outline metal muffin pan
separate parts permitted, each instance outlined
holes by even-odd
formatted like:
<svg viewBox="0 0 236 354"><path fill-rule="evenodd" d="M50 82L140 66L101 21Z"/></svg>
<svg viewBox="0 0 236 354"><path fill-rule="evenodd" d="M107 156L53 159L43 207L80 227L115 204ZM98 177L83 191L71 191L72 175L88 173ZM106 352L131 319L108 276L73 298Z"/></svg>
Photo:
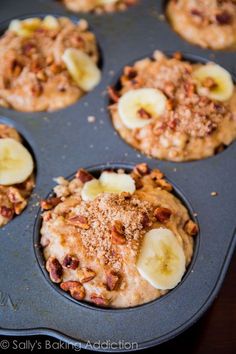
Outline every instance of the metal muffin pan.
<svg viewBox="0 0 236 354"><path fill-rule="evenodd" d="M127 63L131 63L139 58L148 56L156 49L171 52L178 50L190 54L192 59L213 60L236 74L235 54L226 51L216 52L201 49L182 40L159 15L163 11L163 1L141 0L139 4L124 12L106 15L84 14L80 16L87 19L98 40L103 58L103 78L97 88L70 107L56 112L22 113L0 107L0 121L15 126L30 146L35 157L37 170L36 187L25 211L0 230L1 243L0 260L2 267L0 293L0 335L24 335L43 334L50 335L70 343L86 347L86 343L107 342L137 343L139 349L159 344L172 338L182 332L196 321L212 303L222 283L235 247L236 169L236 143L232 144L220 154L204 160L193 162L178 163L149 159L126 144L115 131L106 108L109 100L105 93L107 85L116 83L117 75ZM56 291L42 272L38 243L39 211L38 199L46 197L54 185L52 178L61 175L70 176L77 168L107 163L128 168L132 165L143 161L148 163L151 168L159 167L174 184L177 193L187 205L191 213L196 212L201 231L196 240L194 257L189 269L181 284L164 297L144 305L129 309L101 309L76 302ZM7 27L6 19L15 18L28 13L38 15L43 13L70 15L61 5L52 0L31 1L1 0L0 20L4 22L0 27L1 32ZM95 123L88 123L88 116L96 117ZM123 351L118 348L108 348L107 351ZM217 197L210 196L213 191L219 192ZM73 19L81 17L73 14ZM99 168L95 166L91 169L95 171Z"/></svg>

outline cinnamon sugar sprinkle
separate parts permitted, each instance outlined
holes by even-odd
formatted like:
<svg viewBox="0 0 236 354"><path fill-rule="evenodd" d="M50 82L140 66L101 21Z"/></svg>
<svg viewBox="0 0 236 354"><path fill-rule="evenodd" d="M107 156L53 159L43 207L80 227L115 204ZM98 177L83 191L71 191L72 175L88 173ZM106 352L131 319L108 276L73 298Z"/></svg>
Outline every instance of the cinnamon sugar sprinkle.
<svg viewBox="0 0 236 354"><path fill-rule="evenodd" d="M153 206L149 202L138 199L134 196L123 194L119 195L115 194L103 194L92 202L82 202L72 210L77 215L82 215L88 219L90 227L88 230L81 229L80 232L82 242L88 253L88 256L97 257L105 264L111 265L114 269L119 270L121 265L121 261L115 248L120 247L112 244L111 235L111 229L115 222L118 221L122 223L124 230L124 235L126 239L127 246L133 250L133 252L137 252L140 240L146 232L145 228L147 224L146 221L146 215L149 215L153 208Z"/></svg>

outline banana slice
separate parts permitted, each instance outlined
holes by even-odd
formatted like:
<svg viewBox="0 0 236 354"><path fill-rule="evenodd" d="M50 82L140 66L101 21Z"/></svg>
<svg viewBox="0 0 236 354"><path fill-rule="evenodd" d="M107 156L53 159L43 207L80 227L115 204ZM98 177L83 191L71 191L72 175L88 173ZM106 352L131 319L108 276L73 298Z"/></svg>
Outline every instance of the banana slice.
<svg viewBox="0 0 236 354"><path fill-rule="evenodd" d="M135 189L135 183L131 176L124 174L120 174L113 172L108 172L104 171L100 176L99 180L94 179L84 184L81 193L82 199L85 201L91 201L95 199L99 194L104 193L116 193L118 194L124 192L134 193Z"/></svg>
<svg viewBox="0 0 236 354"><path fill-rule="evenodd" d="M34 165L33 160L30 154L26 148L20 143L13 139L9 138L0 139L0 185L11 185L24 182L31 174L33 171Z"/></svg>
<svg viewBox="0 0 236 354"><path fill-rule="evenodd" d="M141 89L131 90L124 94L120 99L118 103L118 112L122 121L126 127L132 129L137 128L141 128L149 124L152 120L157 118L164 113L166 105L167 100L165 96L159 89L145 88Z"/></svg>
<svg viewBox="0 0 236 354"><path fill-rule="evenodd" d="M173 232L166 228L152 229L145 235L137 263L137 268L142 277L145 279L154 287L161 290L166 290L174 288L181 280L185 272L185 257L183 249L177 240Z"/></svg>
<svg viewBox="0 0 236 354"><path fill-rule="evenodd" d="M126 174L120 174L113 172L106 172L106 171L101 174L99 181L104 191L110 193L118 193L125 192L134 193L135 189L135 183L131 176Z"/></svg>
<svg viewBox="0 0 236 354"><path fill-rule="evenodd" d="M103 189L99 181L100 180L94 179L93 180L86 182L83 187L81 192L81 196L84 201L93 201L99 194L103 193Z"/></svg>
<svg viewBox="0 0 236 354"><path fill-rule="evenodd" d="M89 55L78 49L69 48L64 51L62 58L70 74L79 87L80 87L85 91L90 91L96 86L97 86L101 79L101 73L100 71Z"/></svg>
<svg viewBox="0 0 236 354"><path fill-rule="evenodd" d="M40 18L29 18L21 21L16 19L11 21L8 29L14 32L20 36L24 37L28 37L32 35L32 33L37 29L41 27L42 21Z"/></svg>
<svg viewBox="0 0 236 354"><path fill-rule="evenodd" d="M45 17L42 22L42 27L48 30L57 30L59 28L59 24L58 19L53 16L49 15Z"/></svg>
<svg viewBox="0 0 236 354"><path fill-rule="evenodd" d="M220 101L225 101L229 99L232 95L234 90L234 86L232 78L229 72L222 67L213 63L210 63L200 67L193 72L193 77L197 80L198 84L197 89L199 94L209 97L210 99L214 99Z"/></svg>

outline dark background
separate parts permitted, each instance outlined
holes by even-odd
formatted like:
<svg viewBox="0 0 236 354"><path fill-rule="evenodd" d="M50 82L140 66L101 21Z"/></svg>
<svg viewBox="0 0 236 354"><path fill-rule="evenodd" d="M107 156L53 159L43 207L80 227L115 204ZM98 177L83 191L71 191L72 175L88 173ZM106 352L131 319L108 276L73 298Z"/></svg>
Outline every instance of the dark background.
<svg viewBox="0 0 236 354"><path fill-rule="evenodd" d="M236 354L236 257L234 256L223 285L216 299L211 307L203 317L198 322L185 332L174 339L155 348L155 352L159 354L164 354L168 353L173 354ZM42 336L32 337L6 337L0 336L0 341L6 339L10 341L11 344L14 339L21 341L31 340L32 341L37 340L42 343L46 340L49 340L49 337ZM65 352L68 350L63 350L55 349L54 352ZM55 339L51 338L51 343L57 343ZM88 353L84 349L77 353ZM140 351L139 353L149 352L152 350L146 350L144 351ZM1 353L6 351L0 349ZM75 353L77 351L71 351Z"/></svg>

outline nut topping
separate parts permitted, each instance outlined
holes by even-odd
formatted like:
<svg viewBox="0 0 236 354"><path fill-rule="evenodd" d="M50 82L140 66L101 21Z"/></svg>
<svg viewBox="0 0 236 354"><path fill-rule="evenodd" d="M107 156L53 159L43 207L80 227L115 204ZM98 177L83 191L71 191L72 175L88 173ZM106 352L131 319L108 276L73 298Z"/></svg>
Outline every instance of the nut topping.
<svg viewBox="0 0 236 354"><path fill-rule="evenodd" d="M80 280L81 283L85 283L91 281L96 275L96 274L92 269L88 268L84 268L81 270L79 270Z"/></svg>
<svg viewBox="0 0 236 354"><path fill-rule="evenodd" d="M155 209L154 214L154 215L159 222L163 223L170 219L170 217L172 213L170 209L162 207L159 207Z"/></svg>
<svg viewBox="0 0 236 354"><path fill-rule="evenodd" d="M88 223L88 219L85 217L81 215L78 215L71 217L67 219L67 222L72 225L86 230L90 228L90 225Z"/></svg>
<svg viewBox="0 0 236 354"><path fill-rule="evenodd" d="M138 174L139 176L143 176L148 174L149 173L149 169L147 164L145 163L141 163L137 165L136 165L134 169L134 173Z"/></svg>
<svg viewBox="0 0 236 354"><path fill-rule="evenodd" d="M61 201L61 198L57 197L52 197L45 200L42 200L40 204L42 209L45 210L49 210L53 208L58 205Z"/></svg>
<svg viewBox="0 0 236 354"><path fill-rule="evenodd" d="M186 223L184 228L187 233L191 236L193 236L197 234L199 230L197 224L192 221L193 220L188 220Z"/></svg>
<svg viewBox="0 0 236 354"><path fill-rule="evenodd" d="M62 267L60 263L57 258L53 257L51 257L47 260L46 264L46 268L49 273L50 277L51 280L56 283L60 283L62 279L63 272Z"/></svg>
<svg viewBox="0 0 236 354"><path fill-rule="evenodd" d="M152 179L153 180L155 181L163 178L164 176L164 175L160 170L156 169L155 169L153 170L152 170L150 175Z"/></svg>
<svg viewBox="0 0 236 354"><path fill-rule="evenodd" d="M0 209L0 215L4 217L4 218L11 219L13 217L14 213L13 209L5 206L1 206Z"/></svg>
<svg viewBox="0 0 236 354"><path fill-rule="evenodd" d="M114 225L112 227L111 232L112 242L113 244L122 245L126 243L126 239L124 235L124 228L123 224L119 221L115 221Z"/></svg>
<svg viewBox="0 0 236 354"><path fill-rule="evenodd" d="M120 282L120 278L119 274L113 271L108 271L106 274L107 283L106 286L107 284L107 289L110 291L117 290L118 287Z"/></svg>
<svg viewBox="0 0 236 354"><path fill-rule="evenodd" d="M156 183L160 188L169 192L172 191L173 188L171 184L169 183L164 179L159 179L161 180L156 180Z"/></svg>
<svg viewBox="0 0 236 354"><path fill-rule="evenodd" d="M141 108L137 111L139 118L144 119L151 119L152 117L150 113L143 108Z"/></svg>
<svg viewBox="0 0 236 354"><path fill-rule="evenodd" d="M76 174L76 178L77 178L83 183L85 183L95 178L90 174L90 173L85 170L81 168L81 169L78 170Z"/></svg>
<svg viewBox="0 0 236 354"><path fill-rule="evenodd" d="M105 307L109 305L109 300L99 295L94 294L92 295L91 296L91 301L96 304L96 305Z"/></svg>
<svg viewBox="0 0 236 354"><path fill-rule="evenodd" d="M80 282L76 281L65 281L67 282L62 282L60 285L61 289L67 292L70 292L70 294L74 299L79 300L79 301L84 299L85 295L85 290L83 286Z"/></svg>
<svg viewBox="0 0 236 354"><path fill-rule="evenodd" d="M75 257L70 255L66 255L64 259L62 264L63 266L63 267L74 270L78 268L79 262L79 260Z"/></svg>

